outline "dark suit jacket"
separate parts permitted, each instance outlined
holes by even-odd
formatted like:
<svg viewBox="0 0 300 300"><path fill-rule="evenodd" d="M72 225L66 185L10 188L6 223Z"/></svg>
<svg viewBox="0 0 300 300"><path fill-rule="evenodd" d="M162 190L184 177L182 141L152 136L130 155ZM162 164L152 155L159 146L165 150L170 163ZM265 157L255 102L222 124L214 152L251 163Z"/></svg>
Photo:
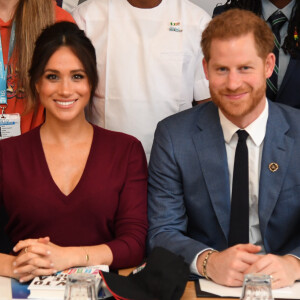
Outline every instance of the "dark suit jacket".
<svg viewBox="0 0 300 300"><path fill-rule="evenodd" d="M188 263L192 262L198 252L209 247L222 251L228 247L228 238L230 219L230 190L227 158L224 139L217 108L214 104L210 102L172 116L159 123L157 127L149 165L148 208L149 225L148 242L150 249L156 246L162 246L178 254L183 255ZM262 238L266 252L282 255L289 253L294 254L300 257L300 120L300 111L287 106L269 102L269 113L263 149L259 188L259 219ZM274 161L280 166L276 172L271 172L268 165Z"/></svg>
<svg viewBox="0 0 300 300"><path fill-rule="evenodd" d="M298 53L296 57L290 59L284 78L282 82L279 90L274 102L282 103L296 108L300 108L300 53ZM215 8L213 13L213 17L225 11L225 5L222 5Z"/></svg>

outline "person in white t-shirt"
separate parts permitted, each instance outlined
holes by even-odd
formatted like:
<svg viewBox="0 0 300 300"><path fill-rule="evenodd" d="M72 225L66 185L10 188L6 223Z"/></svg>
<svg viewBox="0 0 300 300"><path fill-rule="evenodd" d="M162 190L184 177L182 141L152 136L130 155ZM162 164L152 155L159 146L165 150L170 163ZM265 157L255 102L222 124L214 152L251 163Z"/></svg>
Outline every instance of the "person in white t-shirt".
<svg viewBox="0 0 300 300"><path fill-rule="evenodd" d="M73 16L79 26L92 41L96 49L98 73L101 79L94 100L94 104L87 112L89 120L93 123L112 130L124 132L136 136L142 143L149 159L156 124L165 117L191 107L193 100L205 100L211 98L202 66L203 55L200 46L202 32L211 17L200 7L187 0L147 0L143 1L133 0L89 0L73 10Z"/></svg>

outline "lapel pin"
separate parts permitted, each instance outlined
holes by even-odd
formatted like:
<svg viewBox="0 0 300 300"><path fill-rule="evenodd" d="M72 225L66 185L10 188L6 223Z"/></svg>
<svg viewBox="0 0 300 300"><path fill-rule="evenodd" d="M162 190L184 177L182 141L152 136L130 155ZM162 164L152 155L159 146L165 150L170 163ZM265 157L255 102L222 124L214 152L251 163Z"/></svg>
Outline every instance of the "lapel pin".
<svg viewBox="0 0 300 300"><path fill-rule="evenodd" d="M272 163L269 164L269 170L272 172L276 172L277 171L279 167L277 163L272 162Z"/></svg>

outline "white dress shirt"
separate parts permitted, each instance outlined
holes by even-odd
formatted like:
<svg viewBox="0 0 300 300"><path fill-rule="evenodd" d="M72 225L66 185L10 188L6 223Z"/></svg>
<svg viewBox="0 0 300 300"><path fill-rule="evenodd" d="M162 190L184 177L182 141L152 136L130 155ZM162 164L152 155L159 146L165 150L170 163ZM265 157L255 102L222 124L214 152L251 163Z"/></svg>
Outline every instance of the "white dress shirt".
<svg viewBox="0 0 300 300"><path fill-rule="evenodd" d="M250 135L247 139L249 166L249 242L262 247L260 254L264 254L265 252L259 225L258 207L258 203L260 172L262 154L268 116L268 103L267 101L264 109L257 119L244 129ZM219 108L219 113L220 121L223 132L227 156L230 185L230 192L232 189L233 172L234 164L235 152L238 140L238 136L236 132L241 128L238 127L226 118ZM198 253L190 266L191 272L195 274L200 275L197 269L196 263L199 255L210 248L207 248Z"/></svg>

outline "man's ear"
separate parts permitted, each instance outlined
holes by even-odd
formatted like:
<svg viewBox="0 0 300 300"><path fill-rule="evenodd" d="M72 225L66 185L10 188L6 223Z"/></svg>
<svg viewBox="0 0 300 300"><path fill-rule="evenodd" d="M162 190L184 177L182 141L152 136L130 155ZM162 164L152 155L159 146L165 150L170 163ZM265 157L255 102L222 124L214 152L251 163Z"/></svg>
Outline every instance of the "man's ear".
<svg viewBox="0 0 300 300"><path fill-rule="evenodd" d="M204 57L202 61L202 62L205 75L207 80L208 80L208 63L205 59Z"/></svg>
<svg viewBox="0 0 300 300"><path fill-rule="evenodd" d="M267 57L265 61L265 74L266 78L270 78L273 72L275 66L276 58L274 54L275 53L269 53L267 56Z"/></svg>

